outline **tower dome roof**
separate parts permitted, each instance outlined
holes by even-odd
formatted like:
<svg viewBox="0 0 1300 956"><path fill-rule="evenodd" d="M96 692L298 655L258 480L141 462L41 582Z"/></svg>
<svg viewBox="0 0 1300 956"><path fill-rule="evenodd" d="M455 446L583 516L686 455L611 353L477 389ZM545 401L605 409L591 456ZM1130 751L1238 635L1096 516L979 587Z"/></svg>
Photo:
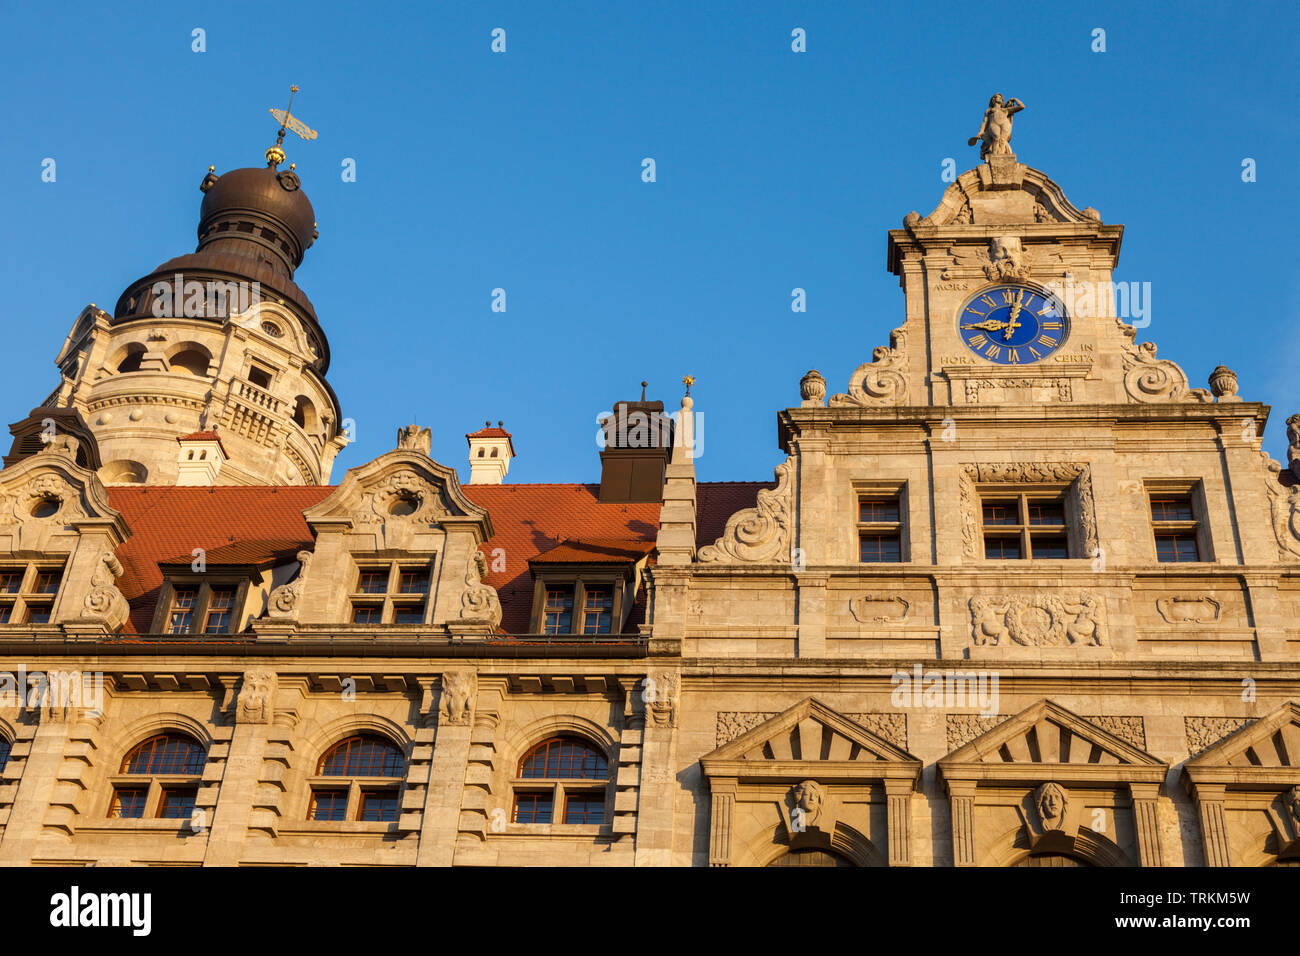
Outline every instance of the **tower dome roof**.
<svg viewBox="0 0 1300 956"><path fill-rule="evenodd" d="M217 251L239 251L247 256L246 245L251 242L267 247L282 263L290 277L301 261L317 235L314 209L302 189L299 178L292 168L283 171L269 165L263 168L236 169L219 176L210 171L200 187L204 193L198 229L199 249L211 246Z"/></svg>

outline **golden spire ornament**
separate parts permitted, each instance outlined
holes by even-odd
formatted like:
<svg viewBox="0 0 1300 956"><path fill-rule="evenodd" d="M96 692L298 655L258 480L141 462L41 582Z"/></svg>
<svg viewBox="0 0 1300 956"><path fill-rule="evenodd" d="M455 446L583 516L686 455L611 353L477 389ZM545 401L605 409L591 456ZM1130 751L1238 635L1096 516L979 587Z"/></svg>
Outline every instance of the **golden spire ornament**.
<svg viewBox="0 0 1300 956"><path fill-rule="evenodd" d="M277 166L285 161L286 155L282 147L285 132L291 130L303 140L308 141L316 139L318 134L290 112L294 95L300 90L296 85L292 85L288 106L283 110L272 108L268 111L280 124L276 143L266 151L265 155L270 166Z"/></svg>

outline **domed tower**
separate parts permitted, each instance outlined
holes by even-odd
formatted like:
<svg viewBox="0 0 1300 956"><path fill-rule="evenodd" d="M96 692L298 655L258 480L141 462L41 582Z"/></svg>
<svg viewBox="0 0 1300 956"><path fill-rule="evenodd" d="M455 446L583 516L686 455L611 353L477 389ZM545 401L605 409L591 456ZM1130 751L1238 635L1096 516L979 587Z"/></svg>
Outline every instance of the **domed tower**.
<svg viewBox="0 0 1300 956"><path fill-rule="evenodd" d="M218 175L212 166L202 181L197 250L167 261L126 288L111 315L92 304L81 313L56 360L63 377L59 388L25 420L10 427L16 439L7 464L40 449L42 422L94 446L93 460L104 483L176 484L198 435L219 436L218 446L204 445L221 459L203 472L215 484L327 484L336 454L346 443L338 400L326 380L329 361L328 343L311 302L293 278L317 235L315 215L292 163L284 170L283 126L277 144L266 151L266 167L237 169Z"/></svg>

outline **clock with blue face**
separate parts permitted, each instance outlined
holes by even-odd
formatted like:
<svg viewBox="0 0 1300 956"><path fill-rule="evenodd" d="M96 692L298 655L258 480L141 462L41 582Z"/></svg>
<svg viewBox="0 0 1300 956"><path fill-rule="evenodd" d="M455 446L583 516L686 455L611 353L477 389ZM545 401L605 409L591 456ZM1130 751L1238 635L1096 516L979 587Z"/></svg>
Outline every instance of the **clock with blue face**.
<svg viewBox="0 0 1300 956"><path fill-rule="evenodd" d="M981 358L1002 365L1021 365L1039 362L1058 350L1068 336L1069 324L1056 299L1024 286L1013 284L1003 284L980 291L962 308L958 320L960 336L967 347Z"/></svg>

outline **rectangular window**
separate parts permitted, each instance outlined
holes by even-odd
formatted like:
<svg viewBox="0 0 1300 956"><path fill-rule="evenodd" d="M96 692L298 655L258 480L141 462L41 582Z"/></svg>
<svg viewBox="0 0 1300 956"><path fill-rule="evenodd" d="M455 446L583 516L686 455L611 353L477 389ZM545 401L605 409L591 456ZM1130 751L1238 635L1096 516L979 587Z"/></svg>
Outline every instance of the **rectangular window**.
<svg viewBox="0 0 1300 956"><path fill-rule="evenodd" d="M1021 542L1019 537L1011 537L985 536L985 557L991 559L1021 559L1023 555L1021 549Z"/></svg>
<svg viewBox="0 0 1300 956"><path fill-rule="evenodd" d="M564 823L569 824L600 824L604 822L606 798L602 792L571 792L566 794Z"/></svg>
<svg viewBox="0 0 1300 956"><path fill-rule="evenodd" d="M186 819L190 818L193 814L197 791L192 788L163 788L158 814L159 818Z"/></svg>
<svg viewBox="0 0 1300 956"><path fill-rule="evenodd" d="M194 608L197 598L197 589L187 588L174 589L173 602L168 624L168 634L184 634L189 633L193 623Z"/></svg>
<svg viewBox="0 0 1300 956"><path fill-rule="evenodd" d="M19 593L24 573L24 569L20 568L0 568L0 594L15 594Z"/></svg>
<svg viewBox="0 0 1300 956"><path fill-rule="evenodd" d="M61 569L42 569L37 571L33 589L34 593L48 595L57 593L61 580L62 573Z"/></svg>
<svg viewBox="0 0 1300 956"><path fill-rule="evenodd" d="M348 790L318 790L313 792L309 816L311 820L340 821L345 820L348 800Z"/></svg>
<svg viewBox="0 0 1300 956"><path fill-rule="evenodd" d="M229 632L236 591L232 588L212 588L206 616L204 634L220 634Z"/></svg>
<svg viewBox="0 0 1300 956"><path fill-rule="evenodd" d="M424 620L424 604L394 604L394 624L421 624Z"/></svg>
<svg viewBox="0 0 1300 956"><path fill-rule="evenodd" d="M860 563L897 563L903 560L902 546L901 493L889 495L865 495L858 498L859 515L858 528Z"/></svg>
<svg viewBox="0 0 1300 956"><path fill-rule="evenodd" d="M378 605L360 605L354 607L352 623L357 624L377 624L381 623L382 617L382 606Z"/></svg>
<svg viewBox="0 0 1300 956"><path fill-rule="evenodd" d="M1174 563L1197 562L1203 560L1199 543L1199 528L1191 494L1153 493L1150 498L1151 513L1157 560L1161 563Z"/></svg>
<svg viewBox="0 0 1300 956"><path fill-rule="evenodd" d="M129 788L119 787L114 790L114 794L109 813L109 818L143 818L147 794L147 788Z"/></svg>
<svg viewBox="0 0 1300 956"><path fill-rule="evenodd" d="M985 558L995 560L1065 560L1071 557L1071 541L1066 519L1065 499L1058 493L1026 492L1014 496L1000 494L981 499L981 515L983 527Z"/></svg>
<svg viewBox="0 0 1300 956"><path fill-rule="evenodd" d="M28 603L25 623L32 624L44 624L49 623L51 616L51 606L38 604Z"/></svg>
<svg viewBox="0 0 1300 956"><path fill-rule="evenodd" d="M358 819L364 821L392 821L398 819L398 791L390 789L382 790L362 790Z"/></svg>
<svg viewBox="0 0 1300 956"><path fill-rule="evenodd" d="M360 572L357 589L358 593L371 594L386 594L389 574L387 569L364 569Z"/></svg>
<svg viewBox="0 0 1300 956"><path fill-rule="evenodd" d="M11 622L14 605L9 603L0 603L0 624L7 624Z"/></svg>
<svg viewBox="0 0 1300 956"><path fill-rule="evenodd" d="M550 635L569 634L572 629L573 589L547 589L546 598L543 633Z"/></svg>
<svg viewBox="0 0 1300 956"><path fill-rule="evenodd" d="M552 815L553 795L550 791L542 793L517 793L515 797L515 807L514 822L521 823L552 823Z"/></svg>
<svg viewBox="0 0 1300 956"><path fill-rule="evenodd" d="M607 588L591 588L586 590L584 600L583 623L583 634L606 634L610 633L612 618L612 592Z"/></svg>
<svg viewBox="0 0 1300 956"><path fill-rule="evenodd" d="M399 576L398 593L405 594L427 594L429 585L428 578L428 568L408 569L400 569Z"/></svg>

